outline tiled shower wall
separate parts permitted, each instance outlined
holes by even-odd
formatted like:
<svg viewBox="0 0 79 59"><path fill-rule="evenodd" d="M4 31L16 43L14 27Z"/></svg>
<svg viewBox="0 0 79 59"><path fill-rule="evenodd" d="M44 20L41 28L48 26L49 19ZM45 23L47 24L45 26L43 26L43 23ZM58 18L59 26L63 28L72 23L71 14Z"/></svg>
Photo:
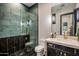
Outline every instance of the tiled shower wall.
<svg viewBox="0 0 79 59"><path fill-rule="evenodd" d="M11 4L13 3L9 4L8 3L4 4L6 3L2 4L4 3L0 4L0 38L5 37L9 37L13 36L24 35L28 33L29 30L30 34L30 40L33 41L34 44L32 45L35 46L37 38L37 16L34 12L34 11L37 12L37 7L31 9L31 10L21 4ZM28 20L30 20L29 22L28 24ZM31 11L28 11L29 10Z"/></svg>
<svg viewBox="0 0 79 59"><path fill-rule="evenodd" d="M31 29L30 32L30 37L31 35L30 39L33 43L33 47L35 47L38 43L38 4L36 4L30 8L29 7L29 11L32 15L31 20L32 18L32 21L30 29Z"/></svg>
<svg viewBox="0 0 79 59"><path fill-rule="evenodd" d="M28 19L24 18L28 15L27 11L26 7L25 9L21 4L0 4L0 37L7 37L12 36L16 36L26 33L24 30L26 29L24 27L23 29L21 28L25 25L23 25L24 23L27 24L24 22L22 22Z"/></svg>

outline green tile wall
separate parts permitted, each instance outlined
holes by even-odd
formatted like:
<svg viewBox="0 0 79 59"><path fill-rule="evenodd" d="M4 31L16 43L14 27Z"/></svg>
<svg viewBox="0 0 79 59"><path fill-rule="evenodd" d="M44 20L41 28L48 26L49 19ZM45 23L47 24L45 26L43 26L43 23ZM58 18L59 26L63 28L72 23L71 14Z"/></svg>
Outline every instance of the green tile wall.
<svg viewBox="0 0 79 59"><path fill-rule="evenodd" d="M2 4L0 2L0 38L3 37L17 36L20 35L25 34L29 32L30 34L30 41L34 43L32 45L34 48L37 44L38 37L37 39L38 35L38 32L37 34L38 30L37 28L38 24L37 26L38 22L37 24L38 20L37 22L38 9L38 5L37 4L33 6L30 8L26 7L21 4L9 4L11 3L7 4L9 3L4 4L6 3ZM29 24L30 22L29 26L28 24L28 20L30 20Z"/></svg>
<svg viewBox="0 0 79 59"><path fill-rule="evenodd" d="M5 3L7 4L0 4L0 37L7 37L12 36L16 36L24 34L26 34L27 30L26 32L26 25L20 25L23 23L22 21L26 20L25 21L28 19L23 17L26 17L28 14L27 10L29 10L21 4L9 4ZM24 22L25 23L26 24L26 22ZM23 27L24 27L24 28L23 29Z"/></svg>

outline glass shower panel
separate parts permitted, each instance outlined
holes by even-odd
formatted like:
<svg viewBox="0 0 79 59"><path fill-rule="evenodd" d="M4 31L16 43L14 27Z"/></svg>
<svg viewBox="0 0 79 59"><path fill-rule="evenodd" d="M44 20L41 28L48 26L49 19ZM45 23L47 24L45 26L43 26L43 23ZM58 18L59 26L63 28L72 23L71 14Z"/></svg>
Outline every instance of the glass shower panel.
<svg viewBox="0 0 79 59"><path fill-rule="evenodd" d="M35 47L37 44L37 18L34 14L30 13L29 12L30 16L30 23L29 21L30 29L30 41L33 42L32 47Z"/></svg>
<svg viewBox="0 0 79 59"><path fill-rule="evenodd" d="M37 16L29 12L25 12L24 10L21 10L21 19L22 23L21 21L22 30L22 34L29 34L30 36L30 42L32 42L32 45L30 46L35 47L37 44Z"/></svg>
<svg viewBox="0 0 79 59"><path fill-rule="evenodd" d="M38 17L37 19L38 13L38 4L36 4L30 8L29 11L31 14L31 21L32 19L30 29L31 30L30 35L30 37L31 35L30 40L33 41L33 47L35 47L37 45L38 41Z"/></svg>
<svg viewBox="0 0 79 59"><path fill-rule="evenodd" d="M20 21L21 29L21 34L28 34L28 25L27 25L29 17L28 16L28 12L26 12L26 8L22 7L21 12L21 23Z"/></svg>
<svg viewBox="0 0 79 59"><path fill-rule="evenodd" d="M29 9L21 4L17 4L7 3L3 3L1 4L0 2L0 38L5 37L10 37L14 36L25 35L29 34L30 36L30 42L33 42L32 47L35 47L37 44L37 15L35 15L35 14L30 12L29 10L28 12Z"/></svg>

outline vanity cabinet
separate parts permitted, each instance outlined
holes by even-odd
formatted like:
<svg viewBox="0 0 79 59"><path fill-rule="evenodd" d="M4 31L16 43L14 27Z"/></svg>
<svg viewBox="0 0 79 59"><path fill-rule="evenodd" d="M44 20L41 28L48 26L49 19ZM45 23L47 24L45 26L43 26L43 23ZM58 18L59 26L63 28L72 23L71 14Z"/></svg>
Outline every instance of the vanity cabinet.
<svg viewBox="0 0 79 59"><path fill-rule="evenodd" d="M79 49L76 49L76 55L79 56Z"/></svg>
<svg viewBox="0 0 79 59"><path fill-rule="evenodd" d="M68 47L55 44L49 43L47 43L47 55L50 56L78 56L79 54L79 49L72 48Z"/></svg>

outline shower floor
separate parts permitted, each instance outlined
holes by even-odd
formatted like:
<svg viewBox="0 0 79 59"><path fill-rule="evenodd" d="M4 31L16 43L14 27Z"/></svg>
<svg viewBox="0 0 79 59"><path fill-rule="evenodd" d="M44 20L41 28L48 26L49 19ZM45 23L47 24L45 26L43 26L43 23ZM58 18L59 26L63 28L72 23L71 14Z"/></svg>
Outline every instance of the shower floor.
<svg viewBox="0 0 79 59"><path fill-rule="evenodd" d="M36 56L36 54L34 50L34 48L30 48L32 47L28 48L25 48L22 50L16 52L10 55L11 56Z"/></svg>

